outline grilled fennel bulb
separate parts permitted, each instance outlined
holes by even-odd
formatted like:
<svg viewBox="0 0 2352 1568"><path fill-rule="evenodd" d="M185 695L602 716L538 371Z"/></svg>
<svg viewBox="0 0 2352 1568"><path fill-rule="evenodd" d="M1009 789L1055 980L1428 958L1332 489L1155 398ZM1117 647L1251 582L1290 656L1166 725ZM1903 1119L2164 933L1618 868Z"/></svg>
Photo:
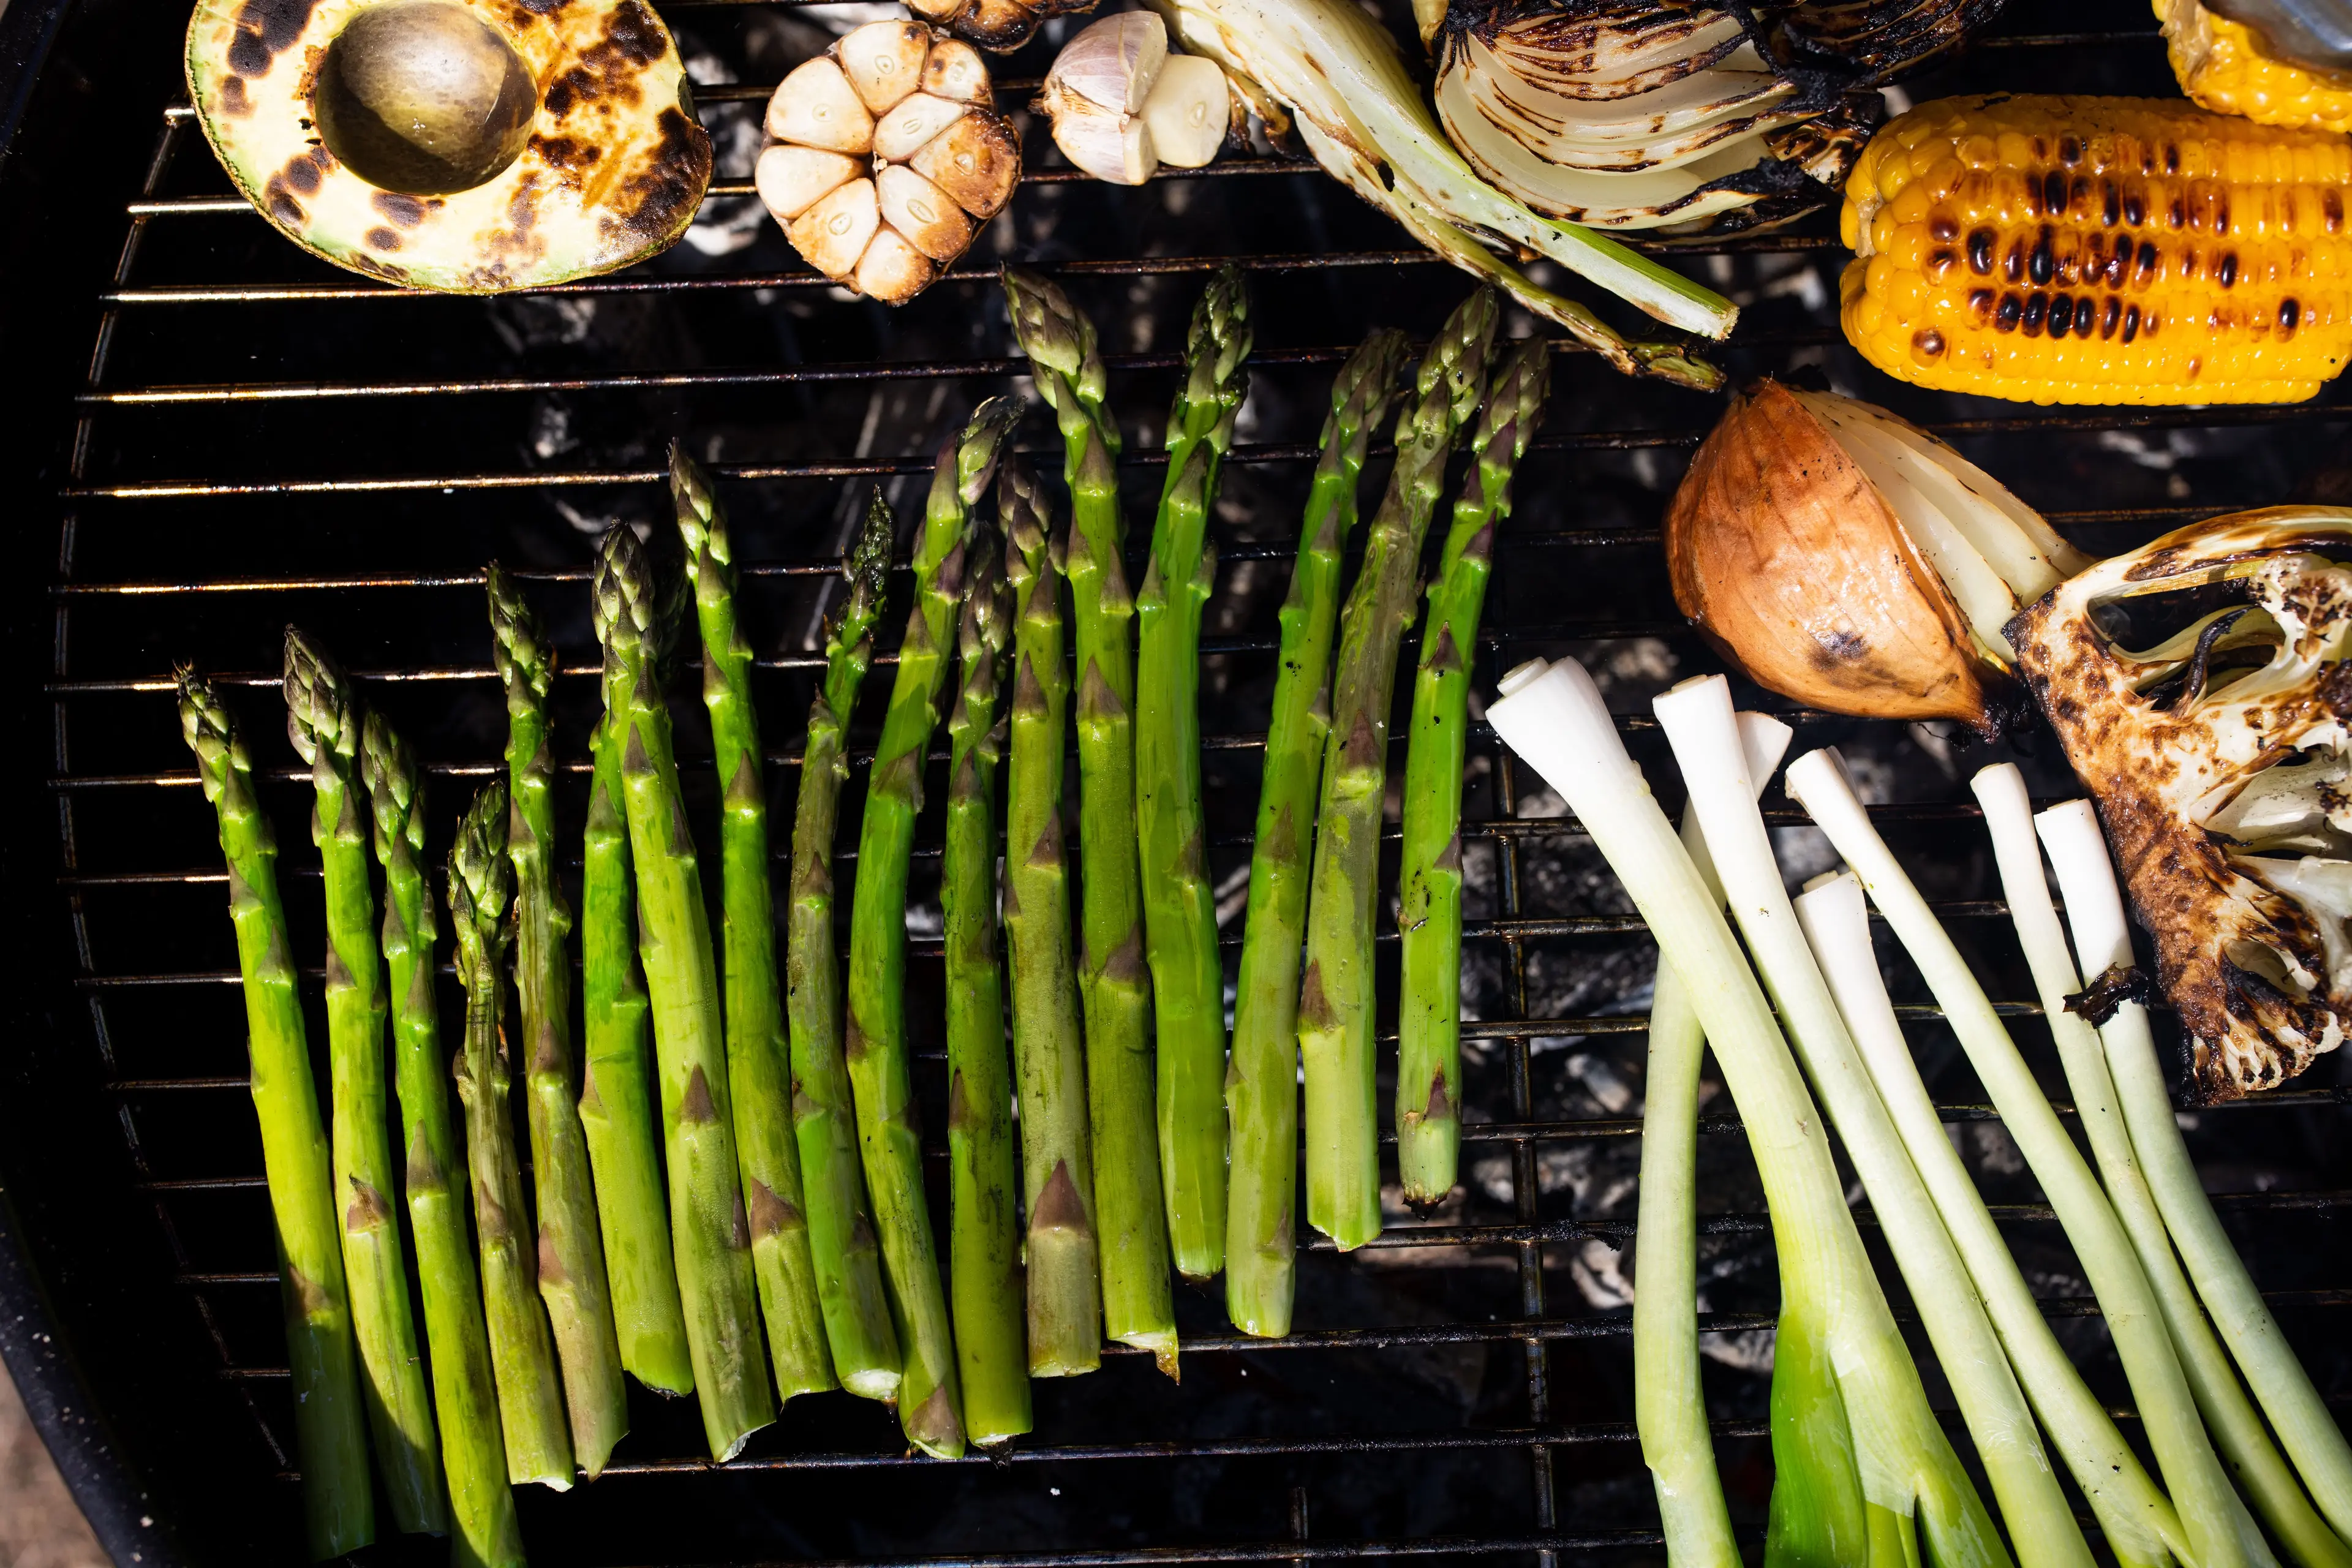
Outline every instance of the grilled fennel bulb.
<svg viewBox="0 0 2352 1568"><path fill-rule="evenodd" d="M1599 234L1541 216L1478 176L1443 135L1389 30L1349 0L1150 0L1187 49L1218 61L1247 100L1277 120L1286 109L1302 141L1322 166L1444 258L1504 289L1527 309L1564 327L1617 368L1710 390L1721 384L1721 373L1674 344L1630 341L1583 306L1538 286L1487 248L1489 245L1533 251L1606 288L1670 325L1710 337L1727 336L1738 316L1731 302Z"/></svg>
<svg viewBox="0 0 2352 1568"><path fill-rule="evenodd" d="M2179 531L2079 574L2023 611L2007 628L2021 670L2095 800L2142 920L2155 934L2159 979L2189 1036L2195 1088L2210 1101L2277 1086L2343 1042L2352 1008L2352 508L2277 507L2221 517Z"/></svg>

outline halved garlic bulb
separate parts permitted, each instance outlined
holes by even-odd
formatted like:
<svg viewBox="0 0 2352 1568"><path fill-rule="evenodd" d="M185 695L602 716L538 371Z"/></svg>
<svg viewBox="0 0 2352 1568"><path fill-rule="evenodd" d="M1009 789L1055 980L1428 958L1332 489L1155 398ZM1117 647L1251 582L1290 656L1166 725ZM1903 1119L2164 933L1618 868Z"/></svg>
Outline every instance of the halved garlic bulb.
<svg viewBox="0 0 2352 1568"><path fill-rule="evenodd" d="M754 167L757 194L803 258L831 279L893 305L909 300L968 248L981 226L1002 210L1018 182L1021 165L1017 138L992 107L988 70L972 47L917 21L884 21L858 27L787 75L769 103L765 124L770 139Z"/></svg>
<svg viewBox="0 0 2352 1568"><path fill-rule="evenodd" d="M1676 605L1720 650L1762 686L1820 709L1867 717L1961 720L1993 736L2026 710L2003 627L2019 611L2091 563L1998 482L1944 443L1878 407L1832 395L1799 391L1767 379L1738 397L1699 449L1666 514L1665 549Z"/></svg>
<svg viewBox="0 0 2352 1568"><path fill-rule="evenodd" d="M1033 109L1048 116L1055 143L1079 170L1112 184L1140 184L1164 162L1181 167L1200 167L1213 159L1230 125L1232 95L1222 68L1203 58L1170 55L1164 22L1155 11L1136 11L1106 17L1076 35L1056 57Z"/></svg>

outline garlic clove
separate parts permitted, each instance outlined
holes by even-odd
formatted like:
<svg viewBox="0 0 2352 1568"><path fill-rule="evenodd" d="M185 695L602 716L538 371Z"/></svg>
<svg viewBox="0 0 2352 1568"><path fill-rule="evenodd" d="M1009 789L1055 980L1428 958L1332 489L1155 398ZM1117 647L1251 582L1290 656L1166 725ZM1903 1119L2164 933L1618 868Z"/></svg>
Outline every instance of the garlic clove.
<svg viewBox="0 0 2352 1568"><path fill-rule="evenodd" d="M992 100L989 72L976 49L958 39L941 39L931 46L922 70L921 89L936 97L964 103L987 105Z"/></svg>
<svg viewBox="0 0 2352 1568"><path fill-rule="evenodd" d="M1039 13L1021 0L971 0L969 5L961 6L953 26L959 34L989 49L1002 53L1018 47L1034 36L1040 21Z"/></svg>
<svg viewBox="0 0 2352 1568"><path fill-rule="evenodd" d="M893 305L906 303L927 287L937 274L933 264L894 229L885 226L877 231L856 268L853 286L867 296Z"/></svg>
<svg viewBox="0 0 2352 1568"><path fill-rule="evenodd" d="M969 247L973 234L972 221L935 184L904 165L885 165L875 178L883 224L900 234L927 257L942 264L952 261Z"/></svg>
<svg viewBox="0 0 2352 1568"><path fill-rule="evenodd" d="M1073 93L1103 109L1132 115L1142 109L1168 55L1166 25L1155 11L1132 11L1102 18L1074 36L1059 53L1049 70L1045 85L1046 96Z"/></svg>
<svg viewBox="0 0 2352 1568"><path fill-rule="evenodd" d="M766 116L766 132L777 140L856 156L872 150L875 121L836 62L824 56L804 62L786 76L771 99Z"/></svg>
<svg viewBox="0 0 2352 1568"><path fill-rule="evenodd" d="M1141 110L1143 121L1150 128L1152 145L1160 162L1181 168L1201 168L1213 160L1230 128L1234 98L1223 69L1213 59L1192 55L1169 56Z"/></svg>
<svg viewBox="0 0 2352 1568"><path fill-rule="evenodd" d="M1117 113L1075 100L1065 100L1053 116L1052 138L1075 166L1095 178L1110 183L1138 186L1150 179L1158 164L1148 123L1140 117Z"/></svg>
<svg viewBox="0 0 2352 1568"><path fill-rule="evenodd" d="M762 150L754 167L754 184L761 202L780 224L787 224L827 194L859 177L864 164L850 156L816 148L778 143Z"/></svg>
<svg viewBox="0 0 2352 1568"><path fill-rule="evenodd" d="M1019 178L1021 164L1018 145L1006 121L992 110L972 109L944 132L921 147L907 163L941 190L967 213L982 221L994 216L1009 199Z"/></svg>
<svg viewBox="0 0 2352 1568"><path fill-rule="evenodd" d="M850 276L881 226L875 185L870 179L860 178L826 195L786 226L788 238L804 259L828 277L840 280Z"/></svg>
<svg viewBox="0 0 2352 1568"><path fill-rule="evenodd" d="M877 121L871 145L876 157L892 162L903 162L927 143L932 142L969 110L970 106L920 92L908 97Z"/></svg>
<svg viewBox="0 0 2352 1568"><path fill-rule="evenodd" d="M839 40L834 51L845 76L866 109L878 118L919 88L930 45L930 31L922 22L885 20L856 28Z"/></svg>

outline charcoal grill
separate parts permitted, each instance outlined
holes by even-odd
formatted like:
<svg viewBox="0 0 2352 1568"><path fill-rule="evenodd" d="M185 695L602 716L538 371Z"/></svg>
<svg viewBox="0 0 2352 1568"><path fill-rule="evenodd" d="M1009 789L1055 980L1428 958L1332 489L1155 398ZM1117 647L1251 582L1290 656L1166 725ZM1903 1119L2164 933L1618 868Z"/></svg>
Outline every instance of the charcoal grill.
<svg viewBox="0 0 2352 1568"><path fill-rule="evenodd" d="M476 572L501 557L555 626L565 820L577 828L594 689L585 583L594 530L657 516L662 445L676 433L715 467L734 513L775 789L789 800L831 566L873 483L911 515L936 438L985 394L1024 386L991 274L1000 255L1056 273L1105 329L1139 560L1181 327L1206 270L1230 258L1251 272L1260 330L1253 390L1214 531L1222 564L1202 658L1213 857L1233 946L1281 593L1330 370L1371 324L1430 331L1467 285L1310 168L1261 152L1128 192L1075 180L1033 123L1025 188L951 277L900 312L843 299L803 268L747 197L759 102L823 33L791 0L669 0L722 161L702 224L686 245L625 274L497 302L402 295L310 262L249 213L205 152L175 72L182 13L119 0L16 0L0 19L0 321L16 413L0 426L0 480L17 569L8 575L6 928L15 961L0 1076L0 1349L104 1542L121 1563L299 1561L289 1395L217 849L167 696L174 659L216 671L250 737L281 839L300 950L320 949L307 800L272 689L284 623L322 634L429 759L436 856L466 796L497 768L501 721ZM635 1394L634 1430L604 1480L566 1497L526 1489L522 1514L538 1561L621 1564L855 1560L1053 1568L1412 1557L1556 1564L1657 1560L1656 1517L1633 1433L1625 1281L1650 948L1638 920L1553 799L1482 731L1471 742L1465 1189L1349 1258L1309 1246L1289 1339L1236 1338L1214 1292L1181 1289L1182 1385L1119 1353L1095 1377L1039 1385L1034 1437L954 1465L908 1457L889 1415L842 1394L797 1402L723 1472L704 1463L691 1407ZM2086 548L2110 552L2196 516L2289 498L2352 500L2345 388L2301 408L2046 411L1914 393L1861 367L1835 331L1835 228L1819 216L1783 234L1655 243L1748 307L1725 362L1738 374L1812 367L1958 439ZM1575 654L1601 672L1633 743L1669 800L1679 789L1645 715L1650 693L1715 661L1674 614L1655 550L1661 506L1717 403L1623 379L1571 353L1519 490L1478 656L1482 687L1521 658ZM2328 1394L2352 1396L2341 1054L2288 1090L2196 1117L2191 1141L2260 1280ZM2005 997L2028 995L1964 781L1990 753L1953 735L1796 711L1801 743L1842 743L1860 764L1887 829ZM1759 1531L1769 1478L1764 1373L1775 1285L1759 1197L1727 1100L1704 1121L1702 1276L1717 1439L1737 1519ZM2124 1392L2070 1254L1916 980L1897 974L1920 1061L2048 1308L2105 1394ZM2147 9L2118 0L2059 9L2015 0L1996 34L1910 89L2172 90ZM936 956L917 935L913 982L930 1123L941 1127ZM2044 795L2068 788L2052 742L2029 735L2015 751ZM1000 68L1010 106L1050 58L1041 42ZM2011 1001L2023 1044L2058 1085L2034 1006ZM1766 804L1794 858L1820 853L1777 792ZM415 1539L373 1548L369 1563L439 1563L440 1549ZM937 822L925 817L917 919L936 872Z"/></svg>

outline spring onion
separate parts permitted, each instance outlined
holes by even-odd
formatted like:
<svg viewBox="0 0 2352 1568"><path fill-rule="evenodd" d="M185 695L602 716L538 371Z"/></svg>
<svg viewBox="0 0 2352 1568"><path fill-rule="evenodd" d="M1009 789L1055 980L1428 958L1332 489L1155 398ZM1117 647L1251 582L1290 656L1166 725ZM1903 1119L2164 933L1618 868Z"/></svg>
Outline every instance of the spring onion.
<svg viewBox="0 0 2352 1568"><path fill-rule="evenodd" d="M2073 1244L2110 1328L2163 1477L2189 1542L2189 1558L2203 1568L2260 1562L2247 1551L2242 1512L2198 1415L2149 1283L2106 1194L2066 1132L1965 960L1876 832L1832 749L1800 757L1787 771L1786 787L1854 870L1927 984Z"/></svg>
<svg viewBox="0 0 2352 1568"><path fill-rule="evenodd" d="M1772 1396L1776 1482L1766 1555L1772 1562L1888 1565L1923 1561L1915 1526L1925 1531L1925 1558L1945 1568L2009 1562L1990 1517L1932 1411L1853 1225L1820 1117L1767 1002L1721 910L1625 750L1596 687L1573 659L1548 666L1538 659L1510 671L1488 715L1499 735L1562 795L1618 875L1684 984L1741 1110L1776 1228L1783 1295Z"/></svg>
<svg viewBox="0 0 2352 1568"><path fill-rule="evenodd" d="M1744 764L1727 679L1718 674L1683 682L1654 701L1654 712L1672 746L1741 933L1790 1040L1867 1193L1973 1437L2023 1563L2089 1564L2092 1560L1969 1270L1874 1086L1797 921Z"/></svg>
<svg viewBox="0 0 2352 1568"><path fill-rule="evenodd" d="M2081 1012L2067 1009L2066 999L2082 988L2048 892L2024 779L2012 763L1982 769L1973 781L1992 839L2007 900L2102 1175L2156 1292L2193 1394L2223 1457L2263 1521L2297 1563L2338 1565L2352 1560L2344 1542L2316 1514L2249 1400L2176 1255L2137 1146L2132 1120L2118 1108L2119 1093L2099 1031ZM2161 1117L2176 1147L2179 1137L2167 1101Z"/></svg>
<svg viewBox="0 0 2352 1568"><path fill-rule="evenodd" d="M1660 962L1649 1022L1635 1247L1636 1289L1633 1303L1636 1426L1658 1499L1670 1562L1686 1568L1738 1568L1740 1560L1715 1460L1700 1376L1696 1279L1696 1148L1699 1085L1706 1037L1689 993L1670 964ZM1768 779L1776 770L1793 731L1768 715L1745 712L1738 715L1749 780ZM1695 813L1685 811L1680 838L1696 868L1721 907L1719 885Z"/></svg>

